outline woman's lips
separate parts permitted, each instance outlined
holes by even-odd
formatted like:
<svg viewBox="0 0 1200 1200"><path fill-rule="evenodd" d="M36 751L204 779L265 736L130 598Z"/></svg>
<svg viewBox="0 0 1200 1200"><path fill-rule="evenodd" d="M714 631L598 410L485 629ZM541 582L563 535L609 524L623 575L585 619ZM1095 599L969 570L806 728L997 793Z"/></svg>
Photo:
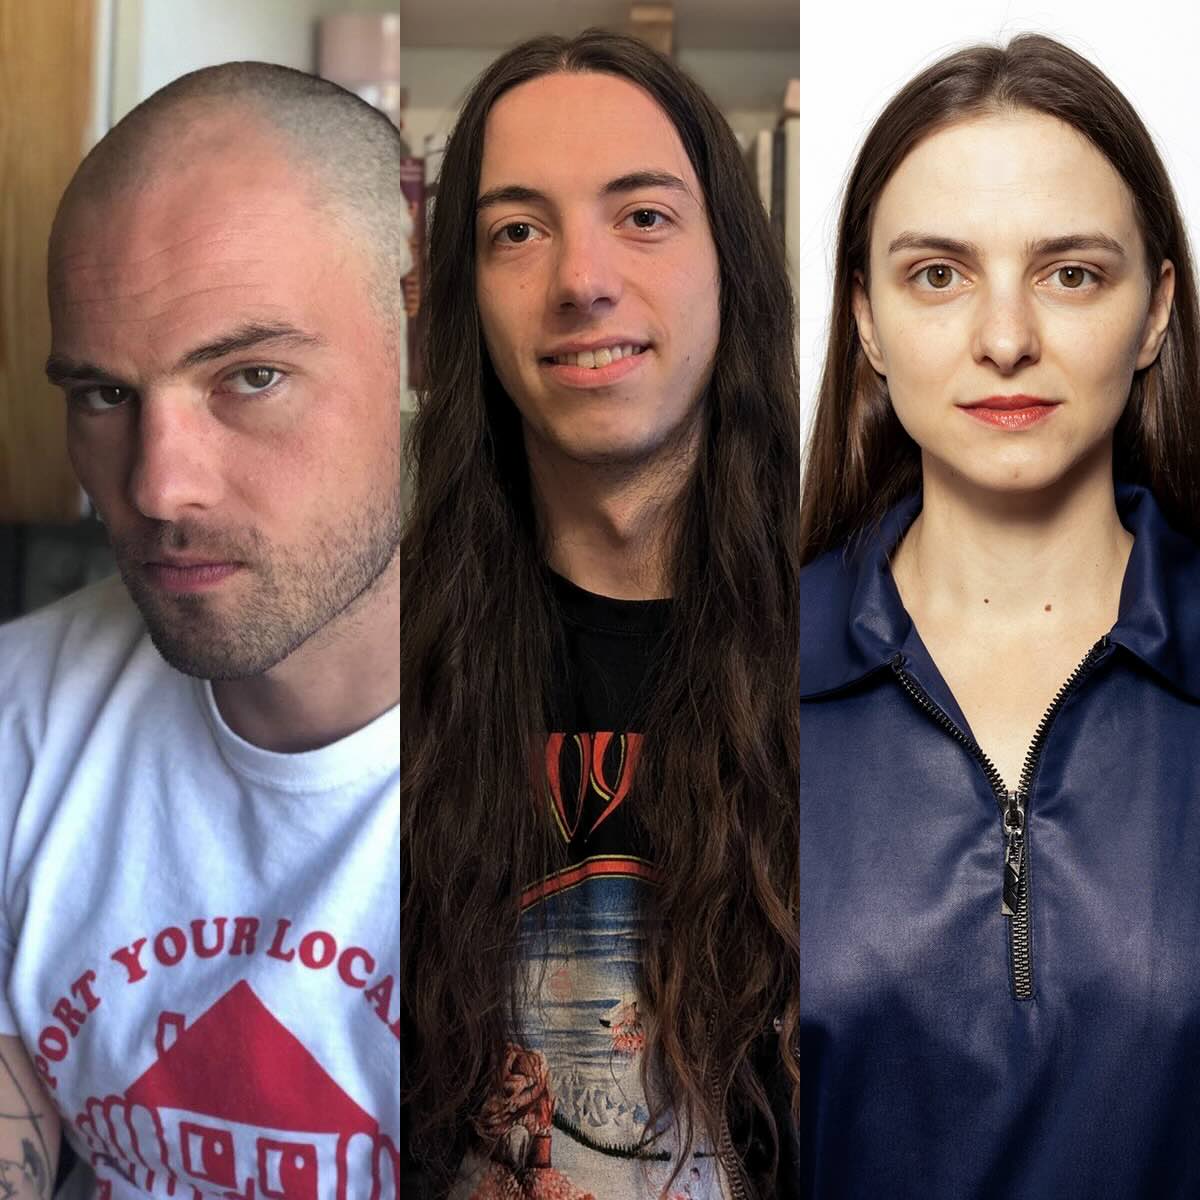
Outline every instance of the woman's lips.
<svg viewBox="0 0 1200 1200"><path fill-rule="evenodd" d="M962 406L961 410L975 419L993 426L1009 430L1023 430L1045 419L1052 414L1057 407L1054 402L1033 401L1016 405L1006 401L993 404L986 402L970 406Z"/></svg>

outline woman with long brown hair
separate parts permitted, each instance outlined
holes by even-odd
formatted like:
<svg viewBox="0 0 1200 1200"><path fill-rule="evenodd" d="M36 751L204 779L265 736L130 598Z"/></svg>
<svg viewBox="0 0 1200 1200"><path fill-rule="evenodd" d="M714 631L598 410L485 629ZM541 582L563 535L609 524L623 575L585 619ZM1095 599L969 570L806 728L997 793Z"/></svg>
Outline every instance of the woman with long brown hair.
<svg viewBox="0 0 1200 1200"><path fill-rule="evenodd" d="M798 1108L797 598L800 459L793 309L784 263L728 126L708 98L675 65L635 40L592 31L575 39L538 38L499 57L468 96L446 151L430 239L428 376L432 384L414 424L415 502L402 547L402 1078L407 1189L419 1168L435 1192L463 1196L780 1197L795 1189ZM605 573L628 519L593 537L598 494L654 531L654 552L636 570Z"/></svg>
<svg viewBox="0 0 1200 1200"><path fill-rule="evenodd" d="M1196 296L1185 230L1163 163L1133 107L1097 68L1059 42L1032 34L947 55L901 89L871 128L848 181L838 232L834 307L803 498L801 682L803 1191L809 1197L1184 1197L1200 1193L1193 1067L1200 1053L1200 630L1193 599L1200 591L1200 420Z"/></svg>

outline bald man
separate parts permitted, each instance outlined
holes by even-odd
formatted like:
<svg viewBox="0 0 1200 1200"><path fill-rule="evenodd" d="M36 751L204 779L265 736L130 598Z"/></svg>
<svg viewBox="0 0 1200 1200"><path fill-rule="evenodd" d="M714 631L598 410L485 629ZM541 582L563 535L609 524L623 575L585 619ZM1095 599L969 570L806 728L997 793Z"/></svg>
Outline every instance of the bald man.
<svg viewBox="0 0 1200 1200"><path fill-rule="evenodd" d="M399 1129L398 631L400 255L403 243L399 137L385 118L338 87L285 68L232 63L179 79L129 115L90 153L67 190L53 227L48 270L53 342L46 372L65 395L70 460L111 536L121 575L0 631L0 1196L49 1196L58 1162L60 1128L76 1159L64 1195L110 1197L211 1194L263 1197L395 1196Z"/></svg>

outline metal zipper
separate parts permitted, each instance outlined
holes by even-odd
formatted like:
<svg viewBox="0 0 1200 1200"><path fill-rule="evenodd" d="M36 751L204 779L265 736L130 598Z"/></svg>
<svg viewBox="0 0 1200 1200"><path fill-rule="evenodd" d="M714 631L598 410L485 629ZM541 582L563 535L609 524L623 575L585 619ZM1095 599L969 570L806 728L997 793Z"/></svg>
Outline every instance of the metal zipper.
<svg viewBox="0 0 1200 1200"><path fill-rule="evenodd" d="M890 663L895 675L907 693L939 726L967 749L983 769L999 805L1004 845L1001 912L1010 919L1010 958L1013 993L1017 1000L1032 999L1033 993L1029 899L1029 858L1025 827L1029 792L1050 726L1065 700L1107 649L1109 640L1106 634L1095 643L1058 690L1038 724L1026 755L1016 791L1009 792L997 769L975 740L962 731L904 668L904 656L898 653Z"/></svg>

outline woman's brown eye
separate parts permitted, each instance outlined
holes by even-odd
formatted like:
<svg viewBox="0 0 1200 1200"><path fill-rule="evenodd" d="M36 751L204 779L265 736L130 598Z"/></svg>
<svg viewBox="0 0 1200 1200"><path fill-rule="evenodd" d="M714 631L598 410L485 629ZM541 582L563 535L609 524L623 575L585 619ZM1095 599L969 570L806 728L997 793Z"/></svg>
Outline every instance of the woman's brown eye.
<svg viewBox="0 0 1200 1200"><path fill-rule="evenodd" d="M949 286L953 278L953 270L945 265L935 265L925 270L925 276L931 287L942 291Z"/></svg>
<svg viewBox="0 0 1200 1200"><path fill-rule="evenodd" d="M1062 267L1057 273L1061 284L1065 287L1072 289L1078 288L1084 283L1086 272L1080 267Z"/></svg>

